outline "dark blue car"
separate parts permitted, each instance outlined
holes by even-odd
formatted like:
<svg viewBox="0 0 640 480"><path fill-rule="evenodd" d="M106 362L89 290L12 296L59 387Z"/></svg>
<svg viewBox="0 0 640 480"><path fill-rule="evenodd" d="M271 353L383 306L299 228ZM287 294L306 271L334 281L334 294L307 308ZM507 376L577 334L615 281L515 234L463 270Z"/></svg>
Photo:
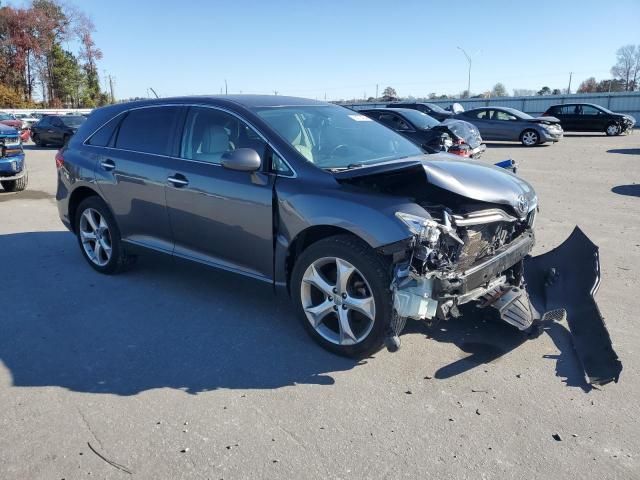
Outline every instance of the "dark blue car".
<svg viewBox="0 0 640 480"><path fill-rule="evenodd" d="M5 191L21 191L25 189L27 185L28 178L25 160L25 156L19 134L17 130L0 124L0 183Z"/></svg>

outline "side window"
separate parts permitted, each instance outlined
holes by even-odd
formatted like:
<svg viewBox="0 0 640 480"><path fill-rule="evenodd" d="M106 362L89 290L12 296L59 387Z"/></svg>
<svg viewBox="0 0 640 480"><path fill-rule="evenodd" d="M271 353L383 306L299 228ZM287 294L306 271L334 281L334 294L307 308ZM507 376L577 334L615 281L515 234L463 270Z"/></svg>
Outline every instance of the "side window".
<svg viewBox="0 0 640 480"><path fill-rule="evenodd" d="M172 138L171 134L178 118L179 107L168 107L150 107L131 110L126 115L119 127L116 142L116 148L139 152L163 155L171 155Z"/></svg>
<svg viewBox="0 0 640 480"><path fill-rule="evenodd" d="M63 122L57 117L53 117L50 121L52 126L57 127L61 127L63 126Z"/></svg>
<svg viewBox="0 0 640 480"><path fill-rule="evenodd" d="M271 156L271 171L282 175L289 176L293 175L293 172L286 162L276 153L274 151Z"/></svg>
<svg viewBox="0 0 640 480"><path fill-rule="evenodd" d="M44 117L37 123L38 127L46 127L50 126L50 117Z"/></svg>
<svg viewBox="0 0 640 480"><path fill-rule="evenodd" d="M119 123L122 119L122 115L118 115L110 120L97 131L88 139L86 143L90 145L104 147L109 146L115 131Z"/></svg>
<svg viewBox="0 0 640 480"><path fill-rule="evenodd" d="M493 119L496 120L505 121L516 120L516 117L506 112L500 111L494 111Z"/></svg>
<svg viewBox="0 0 640 480"><path fill-rule="evenodd" d="M594 107L587 105L583 105L582 108L582 114L585 115L596 115L600 114L600 110L599 110Z"/></svg>
<svg viewBox="0 0 640 480"><path fill-rule="evenodd" d="M182 139L180 156L186 159L203 161L215 164L221 163L221 158L224 153L240 148L252 148L264 159L266 144L253 129L232 115L213 108L199 107L191 107L187 116Z"/></svg>
<svg viewBox="0 0 640 480"><path fill-rule="evenodd" d="M480 119L487 120L490 118L490 114L489 116L490 111L488 110L482 110L478 112L477 111L476 118Z"/></svg>

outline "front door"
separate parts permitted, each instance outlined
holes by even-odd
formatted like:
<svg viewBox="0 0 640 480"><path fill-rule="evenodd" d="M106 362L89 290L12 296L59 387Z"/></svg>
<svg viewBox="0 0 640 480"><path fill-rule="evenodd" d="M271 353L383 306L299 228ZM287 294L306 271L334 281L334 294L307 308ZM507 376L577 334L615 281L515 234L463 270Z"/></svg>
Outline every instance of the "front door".
<svg viewBox="0 0 640 480"><path fill-rule="evenodd" d="M174 255L200 261L222 268L247 274L263 280L271 280L273 275L273 235L272 202L273 176L262 172L247 172L228 170L221 166L221 158L224 153L239 148L253 148L264 159L266 144L253 129L234 115L212 107L190 107L186 118L179 156L173 163L167 179L166 197L170 221L175 243Z"/></svg>

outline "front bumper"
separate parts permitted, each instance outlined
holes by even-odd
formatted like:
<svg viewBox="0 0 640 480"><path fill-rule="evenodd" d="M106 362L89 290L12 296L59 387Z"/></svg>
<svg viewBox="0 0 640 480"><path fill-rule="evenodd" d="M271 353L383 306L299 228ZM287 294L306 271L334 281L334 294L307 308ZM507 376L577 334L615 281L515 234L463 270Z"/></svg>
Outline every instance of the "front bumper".
<svg viewBox="0 0 640 480"><path fill-rule="evenodd" d="M471 158L476 159L480 158L487 148L485 144L480 144L479 146L471 150Z"/></svg>
<svg viewBox="0 0 640 480"><path fill-rule="evenodd" d="M26 173L24 153L19 155L7 156L0 157L0 181L6 181L15 180L23 177Z"/></svg>
<svg viewBox="0 0 640 480"><path fill-rule="evenodd" d="M563 137L564 132L561 129L558 133L558 131L548 131L544 130L542 131L541 140L543 142L556 142L560 141Z"/></svg>

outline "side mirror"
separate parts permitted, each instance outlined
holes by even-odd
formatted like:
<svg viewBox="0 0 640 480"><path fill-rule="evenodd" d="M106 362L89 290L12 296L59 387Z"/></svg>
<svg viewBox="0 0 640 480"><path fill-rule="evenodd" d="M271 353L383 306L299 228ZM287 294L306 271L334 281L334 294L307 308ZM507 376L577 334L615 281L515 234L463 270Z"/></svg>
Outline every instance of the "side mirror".
<svg viewBox="0 0 640 480"><path fill-rule="evenodd" d="M259 169L261 165L261 159L258 153L254 150L250 148L237 148L239 149L224 153L221 158L221 163L223 167L232 170L251 172L253 172Z"/></svg>

